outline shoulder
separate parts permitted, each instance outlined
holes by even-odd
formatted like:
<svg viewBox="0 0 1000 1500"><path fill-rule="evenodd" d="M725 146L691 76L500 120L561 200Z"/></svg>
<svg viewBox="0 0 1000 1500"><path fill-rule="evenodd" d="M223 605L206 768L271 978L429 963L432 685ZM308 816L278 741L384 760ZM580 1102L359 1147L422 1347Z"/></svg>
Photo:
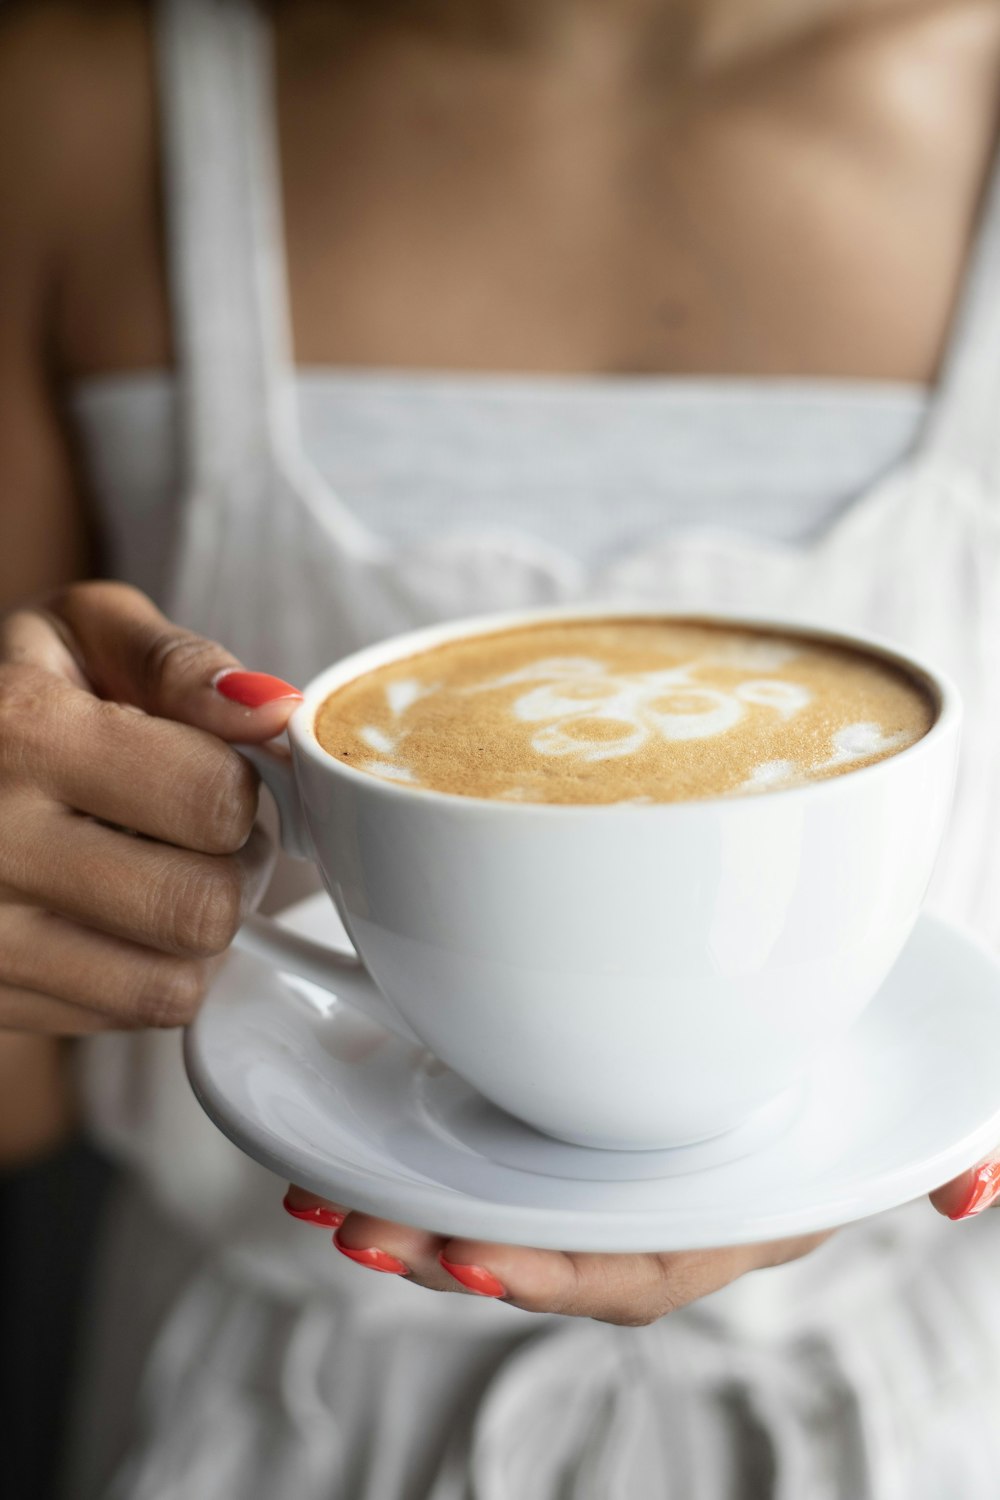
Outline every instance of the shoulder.
<svg viewBox="0 0 1000 1500"><path fill-rule="evenodd" d="M763 58L747 93L752 105L766 104L766 118L783 126L803 151L822 146L830 162L868 177L873 171L914 191L976 198L993 147L1000 74L1000 0L887 0L884 4L857 8L836 19L813 26L807 35Z"/></svg>
<svg viewBox="0 0 1000 1500"><path fill-rule="evenodd" d="M145 0L6 0L0 12L0 65L6 82L17 94L33 83L55 83L71 87L108 74L142 38L148 28L150 8Z"/></svg>
<svg viewBox="0 0 1000 1500"><path fill-rule="evenodd" d="M866 110L876 124L888 118L923 128L928 137L940 129L936 108L957 105L965 111L981 109L984 96L993 104L997 93L997 69L1000 64L1000 3L996 0L899 0L827 27L818 53L833 91L851 95L863 118Z"/></svg>
<svg viewBox="0 0 1000 1500"><path fill-rule="evenodd" d="M0 212L15 241L39 235L52 242L72 224L79 229L101 211L129 158L148 146L153 114L149 12L144 0L7 0L0 9Z"/></svg>
<svg viewBox="0 0 1000 1500"><path fill-rule="evenodd" d="M0 305L5 305L3 337L24 335L49 340L58 363L73 366L78 346L94 342L89 325L104 318L136 261L151 261L159 190L155 79L150 6L143 0L2 0L0 18Z"/></svg>
<svg viewBox="0 0 1000 1500"><path fill-rule="evenodd" d="M149 7L141 0L7 0L0 11L0 104L6 123L35 126L31 136L40 142L72 127L72 137L65 135L62 144L70 145L73 138L85 142L113 108L123 104L148 66ZM30 144L30 139L21 138L21 146Z"/></svg>

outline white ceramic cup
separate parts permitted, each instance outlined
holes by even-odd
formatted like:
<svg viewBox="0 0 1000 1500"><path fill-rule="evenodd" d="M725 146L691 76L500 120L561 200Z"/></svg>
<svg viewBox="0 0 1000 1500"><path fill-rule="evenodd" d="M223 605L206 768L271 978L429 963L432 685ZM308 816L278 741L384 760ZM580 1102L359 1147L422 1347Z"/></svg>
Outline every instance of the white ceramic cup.
<svg viewBox="0 0 1000 1500"><path fill-rule="evenodd" d="M858 647L905 667L928 685L938 707L932 729L914 745L873 766L786 790L664 805L556 806L476 799L407 787L352 768L322 750L313 729L316 712L332 691L376 668L458 638L555 619L666 617L660 610L566 608L480 618L420 630L353 654L310 682L288 728L291 757L246 748L280 806L283 847L316 863L357 952L336 953L254 917L239 934L241 945L334 991L343 1001L427 1047L489 1100L547 1134L587 1146L624 1149L664 1148L707 1139L745 1123L799 1081L811 1062L848 1029L878 989L914 926L940 844L952 793L960 724L957 693L941 674L875 640L773 620L728 621Z"/></svg>

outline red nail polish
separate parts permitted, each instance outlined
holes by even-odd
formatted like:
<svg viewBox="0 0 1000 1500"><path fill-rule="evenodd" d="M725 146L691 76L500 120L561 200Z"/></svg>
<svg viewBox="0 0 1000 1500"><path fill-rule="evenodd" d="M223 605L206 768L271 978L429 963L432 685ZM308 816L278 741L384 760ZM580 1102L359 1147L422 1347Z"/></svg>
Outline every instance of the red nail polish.
<svg viewBox="0 0 1000 1500"><path fill-rule="evenodd" d="M957 1221L973 1217L993 1205L1000 1196L1000 1159L983 1164L975 1170L969 1194L959 1209L948 1215L952 1220Z"/></svg>
<svg viewBox="0 0 1000 1500"><path fill-rule="evenodd" d="M302 1221L333 1229L339 1229L346 1217L345 1213L319 1204L301 1207L293 1205L290 1200L290 1196L286 1194L283 1200L282 1205L286 1212L293 1217Z"/></svg>
<svg viewBox="0 0 1000 1500"><path fill-rule="evenodd" d="M220 695L249 709L253 709L275 701L294 699L301 700L302 694L297 688L281 679L272 675L235 669L224 669L213 678L212 684Z"/></svg>
<svg viewBox="0 0 1000 1500"><path fill-rule="evenodd" d="M359 1249L344 1245L339 1238L339 1229L333 1235L333 1242L338 1250L353 1261L377 1271L389 1274L406 1275L410 1274L410 1269L406 1264L395 1257L377 1248L369 1248Z"/></svg>
<svg viewBox="0 0 1000 1500"><path fill-rule="evenodd" d="M446 1259L442 1252L438 1257L443 1268L467 1289L481 1296L496 1298L507 1296L507 1290L502 1282L485 1269L478 1266L452 1263Z"/></svg>

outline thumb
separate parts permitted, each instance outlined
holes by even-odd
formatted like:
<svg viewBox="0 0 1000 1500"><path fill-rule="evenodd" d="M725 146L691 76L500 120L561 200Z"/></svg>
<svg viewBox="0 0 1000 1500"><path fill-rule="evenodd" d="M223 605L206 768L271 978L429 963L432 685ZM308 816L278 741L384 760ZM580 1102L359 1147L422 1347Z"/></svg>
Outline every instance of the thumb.
<svg viewBox="0 0 1000 1500"><path fill-rule="evenodd" d="M276 678L242 672L238 660L220 646L170 622L142 592L127 585L104 581L76 584L46 599L34 610L22 610L7 620L4 632L4 656L54 670L105 699L138 707L150 715L197 726L227 741L261 742L279 734L302 697L296 688ZM232 689L247 685L258 689L236 702Z"/></svg>

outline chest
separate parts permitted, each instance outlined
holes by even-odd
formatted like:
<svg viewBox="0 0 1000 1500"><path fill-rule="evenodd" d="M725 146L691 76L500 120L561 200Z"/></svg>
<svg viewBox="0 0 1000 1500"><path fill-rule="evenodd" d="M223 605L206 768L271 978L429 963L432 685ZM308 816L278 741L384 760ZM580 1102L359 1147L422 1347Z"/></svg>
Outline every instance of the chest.
<svg viewBox="0 0 1000 1500"><path fill-rule="evenodd" d="M346 63L336 89L310 87L289 44L281 52L281 140L296 346L301 360L394 365L621 372L856 375L923 381L936 369L993 150L1000 57L1000 16L954 16L946 23L821 46L680 88L667 77L646 81L627 103L604 83L549 88L499 62L420 68L408 53Z"/></svg>
<svg viewBox="0 0 1000 1500"><path fill-rule="evenodd" d="M673 93L663 81L645 81L628 103L601 81L572 86L543 81L501 58L462 58L347 38L325 50L280 24L276 32L276 120L295 353L299 364L618 373L818 374L927 382L937 370L993 150L1000 57L1000 13L993 4L953 8L935 24L813 48ZM68 363L75 373L169 363L171 342L162 227L149 183L135 183L113 225L95 224L80 241L68 283ZM146 170L157 171L153 140Z"/></svg>

